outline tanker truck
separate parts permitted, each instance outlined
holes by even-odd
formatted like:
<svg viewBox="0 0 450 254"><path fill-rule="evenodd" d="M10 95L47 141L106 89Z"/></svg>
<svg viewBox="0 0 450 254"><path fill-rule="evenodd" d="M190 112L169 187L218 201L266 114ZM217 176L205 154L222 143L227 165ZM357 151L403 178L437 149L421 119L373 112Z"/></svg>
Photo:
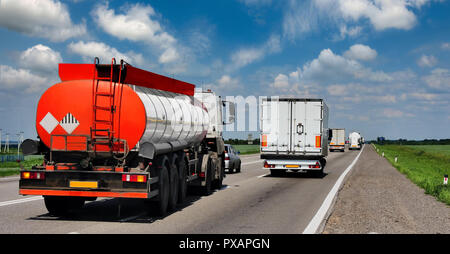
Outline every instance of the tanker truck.
<svg viewBox="0 0 450 254"><path fill-rule="evenodd" d="M195 187L208 196L214 188L221 188L224 175L224 142L222 136L222 112L227 102L223 101L211 91L196 90L194 85L137 68L123 61L117 64L114 58L110 64L100 64L96 57L93 64L59 64L59 75L62 81L46 89L37 104L36 123L35 122L39 140L24 140L22 147L24 154L44 154L44 164L27 169L22 169L20 173L19 190L20 195L41 195L50 214L57 215L65 214L72 209L82 208L85 201L94 200L100 197L117 198L133 198L147 201L161 215L165 215L168 210L174 210L178 204L185 201L188 187ZM230 103L230 121L234 120L234 105Z"/></svg>

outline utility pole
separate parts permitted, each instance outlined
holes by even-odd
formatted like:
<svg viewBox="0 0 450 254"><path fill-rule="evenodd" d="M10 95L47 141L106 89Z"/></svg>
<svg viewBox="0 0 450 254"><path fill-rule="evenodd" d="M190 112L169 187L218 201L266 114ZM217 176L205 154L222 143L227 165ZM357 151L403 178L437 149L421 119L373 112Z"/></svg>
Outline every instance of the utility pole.
<svg viewBox="0 0 450 254"><path fill-rule="evenodd" d="M6 133L6 137L4 151L5 153L9 153L9 133Z"/></svg>
<svg viewBox="0 0 450 254"><path fill-rule="evenodd" d="M23 141L23 134L24 132L22 131L17 134L18 138L17 143L18 141L17 148L17 155L20 156L20 148L21 144Z"/></svg>
<svg viewBox="0 0 450 254"><path fill-rule="evenodd" d="M0 129L0 154L2 151L2 129Z"/></svg>

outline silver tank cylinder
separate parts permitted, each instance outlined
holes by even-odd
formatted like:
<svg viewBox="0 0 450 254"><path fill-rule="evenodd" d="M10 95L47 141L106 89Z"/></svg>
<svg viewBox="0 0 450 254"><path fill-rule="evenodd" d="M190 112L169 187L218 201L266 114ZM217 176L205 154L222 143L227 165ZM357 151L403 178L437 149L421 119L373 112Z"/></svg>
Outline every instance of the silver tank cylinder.
<svg viewBox="0 0 450 254"><path fill-rule="evenodd" d="M146 126L145 131L139 142L139 155L152 159L156 155L165 153L199 144L205 138L209 124L209 116L207 111L200 101L191 96L138 86L134 86L134 90L138 95L144 105L146 113Z"/></svg>

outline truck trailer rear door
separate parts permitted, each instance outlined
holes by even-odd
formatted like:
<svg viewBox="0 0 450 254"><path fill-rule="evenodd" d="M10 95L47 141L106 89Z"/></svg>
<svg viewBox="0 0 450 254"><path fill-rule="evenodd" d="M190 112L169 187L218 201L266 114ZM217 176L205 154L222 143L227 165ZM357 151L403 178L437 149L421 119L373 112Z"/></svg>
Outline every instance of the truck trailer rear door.
<svg viewBox="0 0 450 254"><path fill-rule="evenodd" d="M321 153L321 143L322 135L321 131L322 119L322 105L320 101L299 101L293 100L291 103L292 112L291 123L292 128L291 129L292 144L291 153L296 154L317 153Z"/></svg>

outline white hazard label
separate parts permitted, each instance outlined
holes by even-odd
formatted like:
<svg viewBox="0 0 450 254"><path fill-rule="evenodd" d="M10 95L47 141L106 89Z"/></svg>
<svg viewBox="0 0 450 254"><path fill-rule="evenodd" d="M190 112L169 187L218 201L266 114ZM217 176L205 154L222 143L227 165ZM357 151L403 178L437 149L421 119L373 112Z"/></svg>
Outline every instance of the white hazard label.
<svg viewBox="0 0 450 254"><path fill-rule="evenodd" d="M69 134L71 134L78 126L80 124L76 118L70 113L68 113L59 123L64 130Z"/></svg>
<svg viewBox="0 0 450 254"><path fill-rule="evenodd" d="M59 122L55 118L50 112L48 112L45 117L41 120L40 125L50 134L57 126Z"/></svg>

